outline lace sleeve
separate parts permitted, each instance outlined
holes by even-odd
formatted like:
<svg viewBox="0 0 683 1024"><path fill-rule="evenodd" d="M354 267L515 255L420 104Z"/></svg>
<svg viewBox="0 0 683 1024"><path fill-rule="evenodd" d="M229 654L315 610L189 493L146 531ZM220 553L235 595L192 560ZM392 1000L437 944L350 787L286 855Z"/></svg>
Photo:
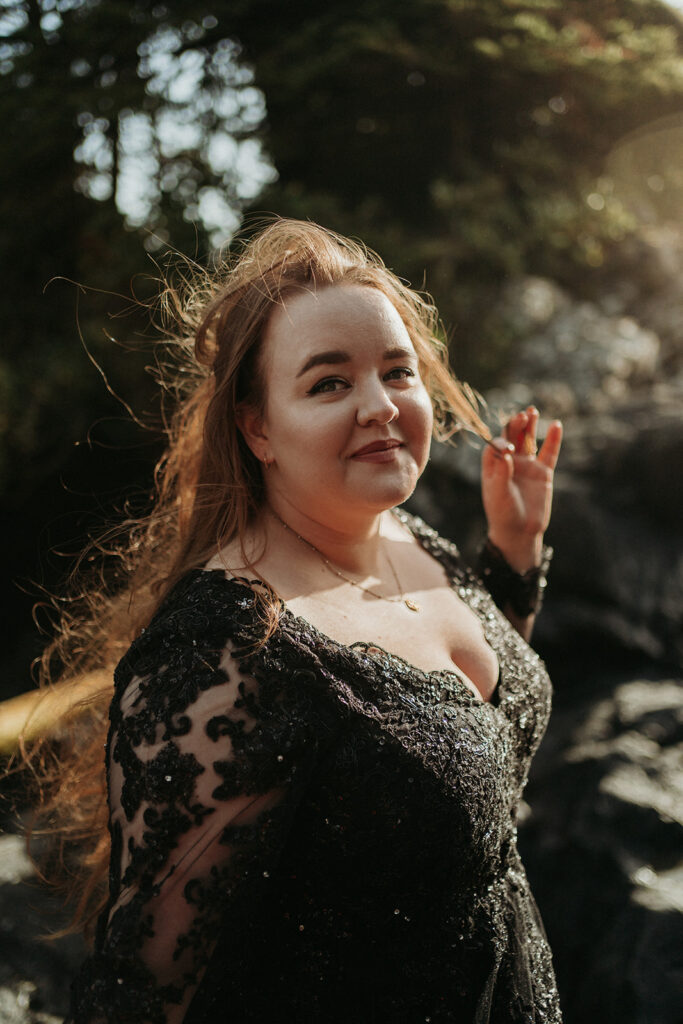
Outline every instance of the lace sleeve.
<svg viewBox="0 0 683 1024"><path fill-rule="evenodd" d="M278 855L316 744L275 679L258 680L242 671L230 643L213 655L194 639L188 645L159 644L158 664L144 674L124 673L112 706L108 758L111 845L110 905L100 919L95 949L73 986L72 1021L76 1024L175 1024L182 1021L223 924L229 927L231 901L247 888L249 899Z"/></svg>

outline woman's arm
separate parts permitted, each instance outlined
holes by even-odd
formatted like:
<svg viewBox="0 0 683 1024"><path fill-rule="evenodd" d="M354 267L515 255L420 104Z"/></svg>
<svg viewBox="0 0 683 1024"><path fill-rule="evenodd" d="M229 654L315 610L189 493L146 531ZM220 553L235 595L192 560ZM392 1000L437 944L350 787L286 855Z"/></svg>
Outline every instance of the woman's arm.
<svg viewBox="0 0 683 1024"><path fill-rule="evenodd" d="M502 558L512 572L532 582L543 562L543 537L550 520L553 490L553 477L562 441L562 425L558 420L551 423L540 451L536 452L536 434L539 415L538 410L531 406L512 417L505 429L505 437L495 442L497 449L487 444L482 461L482 497L488 525L488 539L493 547L489 552L489 563L496 572L496 560ZM503 603L504 612L512 624L526 640L530 638L535 618L534 610L515 611L511 602Z"/></svg>
<svg viewBox="0 0 683 1024"><path fill-rule="evenodd" d="M244 898L244 881L250 884L250 898L268 898L267 893L258 894L281 850L316 740L292 724L290 703L278 700L272 680L264 686L242 671L229 646L215 654L200 642L167 644L151 664L149 657L118 693L112 706L112 731L109 747L109 799L112 842L109 907L101 920L94 952L73 985L71 1024L180 1024L211 956L220 929L229 926L233 901Z"/></svg>

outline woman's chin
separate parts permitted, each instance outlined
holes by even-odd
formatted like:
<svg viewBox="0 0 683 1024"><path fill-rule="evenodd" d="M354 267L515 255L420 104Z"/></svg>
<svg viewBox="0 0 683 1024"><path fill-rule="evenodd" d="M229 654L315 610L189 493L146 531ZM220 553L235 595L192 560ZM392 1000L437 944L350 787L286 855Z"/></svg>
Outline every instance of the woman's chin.
<svg viewBox="0 0 683 1024"><path fill-rule="evenodd" d="M372 474L364 479L347 479L343 481L326 481L322 478L318 478L318 485L313 492L308 487L295 489L284 486L272 486L269 490L268 502L276 508L292 507L317 520L333 522L345 517L354 518L377 514L402 504L413 494L419 478L416 466L414 471L407 469L399 473Z"/></svg>
<svg viewBox="0 0 683 1024"><path fill-rule="evenodd" d="M405 502L414 492L417 482L417 475L413 475L394 480L376 481L373 486L368 486L354 496L360 507L371 505L379 511L392 508ZM348 505L353 505L353 499L350 499Z"/></svg>

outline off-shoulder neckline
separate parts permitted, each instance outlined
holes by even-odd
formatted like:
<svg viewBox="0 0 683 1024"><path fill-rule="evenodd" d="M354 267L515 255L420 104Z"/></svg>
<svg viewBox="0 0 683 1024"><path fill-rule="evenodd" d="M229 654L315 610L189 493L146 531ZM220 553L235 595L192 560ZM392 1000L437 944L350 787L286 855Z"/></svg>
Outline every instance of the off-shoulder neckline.
<svg viewBox="0 0 683 1024"><path fill-rule="evenodd" d="M331 645L342 653L349 654L362 665L363 657L370 658L375 665L382 669L386 667L382 662L391 662L400 666L410 674L418 677L424 681L439 679L454 679L464 695L475 705L483 705L496 706L498 688L500 684L500 675L490 701L477 696L467 684L457 666L452 669L436 669L430 670L422 669L401 656L387 650L374 641L359 640L347 645L331 637L302 616L297 616L282 602L283 617L291 623L310 632L315 639L322 643ZM370 651L380 651L381 658L374 655Z"/></svg>
<svg viewBox="0 0 683 1024"><path fill-rule="evenodd" d="M361 663L363 656L371 658L374 664L382 668L382 662L393 662L423 680L454 679L464 695L475 705L482 705L496 708L499 704L502 672L499 663L499 675L489 700L477 696L465 680L461 671L454 665L453 669L422 669L401 656L387 650L374 641L358 640L348 645L326 634L304 617L294 613L283 600L276 595L280 605L281 619L299 627L299 631L308 631L316 640L351 656ZM457 575L452 573L440 558L431 541L440 539L438 534L430 529L421 519L399 508L391 510L398 520L408 528L421 546L443 566L449 587L453 588L457 582ZM234 583L241 587L265 586L262 580L239 576L229 575L221 567L208 570L198 570L212 575L216 574L228 583ZM371 655L370 650L380 651L381 657Z"/></svg>

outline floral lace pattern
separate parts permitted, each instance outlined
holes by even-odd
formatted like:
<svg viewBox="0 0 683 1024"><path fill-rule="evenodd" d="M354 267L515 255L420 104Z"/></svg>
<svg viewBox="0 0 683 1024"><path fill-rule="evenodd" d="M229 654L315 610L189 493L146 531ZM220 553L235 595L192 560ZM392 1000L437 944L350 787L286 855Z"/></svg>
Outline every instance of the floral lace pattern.
<svg viewBox="0 0 683 1024"><path fill-rule="evenodd" d="M425 672L367 642L345 648L284 608L277 631L261 647L255 585L214 571L192 571L177 585L117 668L107 753L112 848L109 905L100 918L94 949L73 985L72 1024L248 1024L367 1024L437 1022L556 1024L561 1020L549 948L516 848L515 811L549 714L550 686L543 664L498 611L479 579L464 566L456 549L418 519L398 513L420 542L442 564L455 590L478 616L501 667L494 702L482 702L453 671Z"/></svg>

